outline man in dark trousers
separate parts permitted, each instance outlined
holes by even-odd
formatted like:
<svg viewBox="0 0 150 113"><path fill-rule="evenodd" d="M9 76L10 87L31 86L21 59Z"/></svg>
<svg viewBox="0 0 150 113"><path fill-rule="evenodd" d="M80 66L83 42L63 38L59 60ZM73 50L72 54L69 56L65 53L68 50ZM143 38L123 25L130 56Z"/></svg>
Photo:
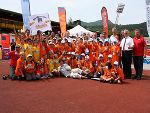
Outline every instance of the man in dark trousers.
<svg viewBox="0 0 150 113"><path fill-rule="evenodd" d="M130 36L129 38L129 31L128 30L124 30L124 37L121 42L120 46L122 51L122 57L123 71L126 79L130 79L131 77L132 71L131 70L132 56L132 55L134 44L133 40Z"/></svg>
<svg viewBox="0 0 150 113"><path fill-rule="evenodd" d="M141 34L139 29L136 29L135 31L135 35L133 39L134 43L133 54L134 68L135 68L136 74L134 78L138 80L141 80L141 78L143 71L143 60L146 56L147 48L147 46L146 42L144 38Z"/></svg>

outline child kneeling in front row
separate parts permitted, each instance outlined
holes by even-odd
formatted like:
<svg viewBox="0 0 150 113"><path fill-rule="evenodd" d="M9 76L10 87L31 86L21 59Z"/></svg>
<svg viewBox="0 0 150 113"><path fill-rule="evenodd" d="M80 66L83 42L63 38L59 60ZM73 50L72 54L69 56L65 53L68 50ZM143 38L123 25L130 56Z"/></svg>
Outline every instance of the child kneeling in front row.
<svg viewBox="0 0 150 113"><path fill-rule="evenodd" d="M114 79L114 83L122 84L121 83L123 82L124 78L124 74L122 70L119 66L119 64L116 60L114 63L114 69L112 69L112 75Z"/></svg>
<svg viewBox="0 0 150 113"><path fill-rule="evenodd" d="M35 69L35 64L32 58L32 55L30 54L28 54L24 65L25 71L25 77L27 81L34 80L36 80Z"/></svg>

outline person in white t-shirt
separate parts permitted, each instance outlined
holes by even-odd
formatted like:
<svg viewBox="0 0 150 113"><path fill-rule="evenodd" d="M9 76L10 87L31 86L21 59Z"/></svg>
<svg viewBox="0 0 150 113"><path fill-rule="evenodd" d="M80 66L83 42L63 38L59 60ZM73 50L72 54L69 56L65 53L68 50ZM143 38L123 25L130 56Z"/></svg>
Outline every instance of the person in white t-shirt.
<svg viewBox="0 0 150 113"><path fill-rule="evenodd" d="M117 38L115 37L117 33L117 29L115 27L113 28L112 29L113 36L112 34L110 38L110 43L113 44L114 42L118 42Z"/></svg>

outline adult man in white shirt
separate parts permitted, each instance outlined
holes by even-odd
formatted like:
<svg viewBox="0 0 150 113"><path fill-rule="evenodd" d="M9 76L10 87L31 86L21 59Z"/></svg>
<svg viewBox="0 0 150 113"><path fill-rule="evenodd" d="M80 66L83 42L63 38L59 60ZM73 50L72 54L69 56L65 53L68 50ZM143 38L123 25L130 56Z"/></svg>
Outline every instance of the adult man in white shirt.
<svg viewBox="0 0 150 113"><path fill-rule="evenodd" d="M121 42L120 46L122 51L122 59L123 67L123 71L125 75L125 78L130 79L131 77L131 72L132 74L131 70L132 56L132 52L134 45L133 39L130 37L129 36L129 31L128 30L124 30L124 37Z"/></svg>
<svg viewBox="0 0 150 113"><path fill-rule="evenodd" d="M112 32L113 34L110 38L110 43L113 44L114 42L118 42L117 38L115 37L117 33L117 29L116 28L112 28Z"/></svg>

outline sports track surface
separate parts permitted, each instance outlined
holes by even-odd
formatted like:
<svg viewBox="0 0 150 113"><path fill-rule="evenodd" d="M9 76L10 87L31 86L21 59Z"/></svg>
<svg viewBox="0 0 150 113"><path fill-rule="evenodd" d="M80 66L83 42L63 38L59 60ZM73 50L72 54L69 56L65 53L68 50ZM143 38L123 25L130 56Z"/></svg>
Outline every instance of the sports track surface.
<svg viewBox="0 0 150 113"><path fill-rule="evenodd" d="M145 76L142 81L132 80L125 80L124 84L120 85L115 84L101 83L97 81L87 80L79 80L68 78L55 78L47 80L35 81L30 82L24 81L18 81L4 80L0 79L0 113L150 113L150 76ZM9 66L7 61L0 61L0 75L9 73Z"/></svg>

